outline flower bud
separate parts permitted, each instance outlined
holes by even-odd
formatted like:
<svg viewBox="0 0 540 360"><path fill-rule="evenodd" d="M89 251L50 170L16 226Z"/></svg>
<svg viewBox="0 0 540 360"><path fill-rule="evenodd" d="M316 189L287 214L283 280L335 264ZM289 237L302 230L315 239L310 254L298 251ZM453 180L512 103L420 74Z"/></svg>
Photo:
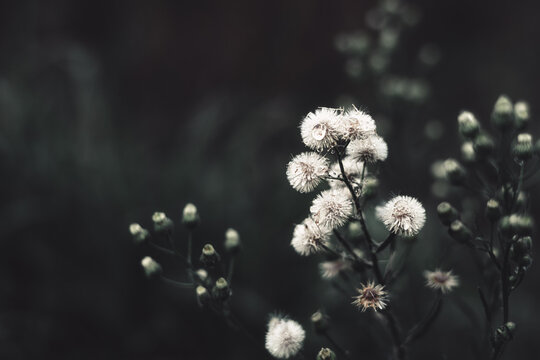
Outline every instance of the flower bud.
<svg viewBox="0 0 540 360"><path fill-rule="evenodd" d="M511 214L502 218L499 223L499 227L502 233L509 237L516 235L530 235L532 231L533 221L531 217L526 215L515 214Z"/></svg>
<svg viewBox="0 0 540 360"><path fill-rule="evenodd" d="M225 243L224 245L226 250L230 253L234 255L238 254L241 248L241 244L240 237L238 233L235 229L230 228L226 230L225 237Z"/></svg>
<svg viewBox="0 0 540 360"><path fill-rule="evenodd" d="M211 268L215 266L220 260L220 256L219 255L211 244L205 244L202 250L202 253L200 257L200 261L204 264L204 266Z"/></svg>
<svg viewBox="0 0 540 360"><path fill-rule="evenodd" d="M473 237L473 235L471 231L459 220L455 220L450 224L449 231L450 236L460 243L467 243L471 241Z"/></svg>
<svg viewBox="0 0 540 360"><path fill-rule="evenodd" d="M158 276L162 273L162 268L160 264L155 261L155 260L148 256L147 256L142 259L141 264L147 277L152 278Z"/></svg>
<svg viewBox="0 0 540 360"><path fill-rule="evenodd" d="M514 322L507 322L506 324L502 325L496 330L495 337L496 342L508 341L512 339L515 332L515 330L516 326Z"/></svg>
<svg viewBox="0 0 540 360"><path fill-rule="evenodd" d="M531 135L527 133L522 133L517 136L517 139L513 146L512 151L513 155L518 159L522 161L528 160L532 157L534 148L533 144L533 140Z"/></svg>
<svg viewBox="0 0 540 360"><path fill-rule="evenodd" d="M523 255L519 261L519 266L525 269L528 269L532 264L533 260L531 256L532 255L527 254L525 255Z"/></svg>
<svg viewBox="0 0 540 360"><path fill-rule="evenodd" d="M208 272L204 269L197 269L199 270L195 271L195 274L202 284L203 283L207 283L209 279Z"/></svg>
<svg viewBox="0 0 540 360"><path fill-rule="evenodd" d="M502 210L500 204L497 200L492 198L487 201L486 208L486 216L489 220L493 222L498 220L501 216L502 214Z"/></svg>
<svg viewBox="0 0 540 360"><path fill-rule="evenodd" d="M528 197L526 193L524 191L520 191L517 196L516 199L516 204L518 207L519 208L524 208L526 205Z"/></svg>
<svg viewBox="0 0 540 360"><path fill-rule="evenodd" d="M196 293L198 302L200 306L204 305L204 304L208 303L211 298L210 294L206 288L200 285L196 287Z"/></svg>
<svg viewBox="0 0 540 360"><path fill-rule="evenodd" d="M529 122L530 117L529 112L529 107L527 103L522 101L518 101L514 106L514 117L515 127L520 130L526 128Z"/></svg>
<svg viewBox="0 0 540 360"><path fill-rule="evenodd" d="M163 232L170 232L174 229L174 224L171 219L170 219L162 212L155 212L152 216L152 220L154 224L154 231L158 233Z"/></svg>
<svg viewBox="0 0 540 360"><path fill-rule="evenodd" d="M231 294L231 290L227 281L225 278L221 277L216 282L213 289L213 293L215 297L215 298L219 299L223 301L229 298Z"/></svg>
<svg viewBox="0 0 540 360"><path fill-rule="evenodd" d="M494 106L492 114L492 120L495 126L501 130L506 129L512 126L513 120L513 113L514 111L512 103L507 96L501 95L497 100Z"/></svg>
<svg viewBox="0 0 540 360"><path fill-rule="evenodd" d="M459 219L459 213L450 203L446 202L441 202L437 207L437 212L440 220L444 225L448 226L454 221L458 219Z"/></svg>
<svg viewBox="0 0 540 360"><path fill-rule="evenodd" d="M348 228L349 237L353 239L361 237L363 233L363 231L360 223L356 221L353 221L349 223Z"/></svg>
<svg viewBox="0 0 540 360"><path fill-rule="evenodd" d="M474 140L473 145L475 151L478 159L483 159L490 155L493 151L495 147L494 141L488 134L484 133L480 133Z"/></svg>
<svg viewBox="0 0 540 360"><path fill-rule="evenodd" d="M467 141L462 144L461 149L461 156L464 162L468 163L472 163L476 161L476 154L473 143L472 141Z"/></svg>
<svg viewBox="0 0 540 360"><path fill-rule="evenodd" d="M192 229L196 228L197 226L200 222L200 218L197 209L195 205L191 203L189 203L184 207L183 211L182 222L187 228Z"/></svg>
<svg viewBox="0 0 540 360"><path fill-rule="evenodd" d="M467 138L472 139L477 135L480 129L479 123L475 116L470 112L466 111L462 111L458 117L458 127L459 131L463 136Z"/></svg>
<svg viewBox="0 0 540 360"><path fill-rule="evenodd" d="M331 349L327 348L321 348L316 358L316 360L335 360L337 359L336 355Z"/></svg>
<svg viewBox="0 0 540 360"><path fill-rule="evenodd" d="M524 236L526 237L521 237L514 245L518 252L525 254L531 251L532 247L532 238L529 236Z"/></svg>
<svg viewBox="0 0 540 360"><path fill-rule="evenodd" d="M311 315L311 321L314 327L316 333L324 333L329 327L329 317L321 311L319 310Z"/></svg>
<svg viewBox="0 0 540 360"><path fill-rule="evenodd" d="M137 223L133 223L129 226L129 230L132 236L135 243L137 244L145 242L148 238L149 236L149 232L138 224Z"/></svg>
<svg viewBox="0 0 540 360"><path fill-rule="evenodd" d="M456 185L460 185L464 183L466 176L466 171L459 162L454 159L448 159L444 161L444 166L447 178L452 184Z"/></svg>

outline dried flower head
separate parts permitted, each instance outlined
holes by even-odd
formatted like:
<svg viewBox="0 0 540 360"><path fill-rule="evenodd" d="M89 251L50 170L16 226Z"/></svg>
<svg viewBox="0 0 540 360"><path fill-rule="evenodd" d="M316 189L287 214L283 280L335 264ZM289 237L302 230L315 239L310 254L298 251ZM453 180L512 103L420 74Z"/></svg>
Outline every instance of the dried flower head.
<svg viewBox="0 0 540 360"><path fill-rule="evenodd" d="M421 230L425 223L426 217L425 210L421 203L415 198L408 196L397 196L388 201L385 205L377 207L376 212L377 216L385 225L387 230L398 235L408 237L413 237Z"/></svg>
<svg viewBox="0 0 540 360"><path fill-rule="evenodd" d="M315 189L319 184L328 171L328 160L324 157L314 152L305 152L294 157L288 164L286 175L292 187L296 190L302 193L306 193Z"/></svg>
<svg viewBox="0 0 540 360"><path fill-rule="evenodd" d="M375 134L376 126L374 119L368 114L360 110L353 106L354 107L344 113L337 129L339 136L345 140L349 140L364 139Z"/></svg>
<svg viewBox="0 0 540 360"><path fill-rule="evenodd" d="M424 271L424 276L426 279L426 286L435 290L439 290L443 293L450 292L453 288L458 286L459 282L458 277L452 274L452 271L445 272L439 269L434 270L436 271Z"/></svg>
<svg viewBox="0 0 540 360"><path fill-rule="evenodd" d="M320 108L313 112L309 113L303 120L300 126L302 139L305 145L310 148L317 151L328 149L336 144L338 137L338 133L337 128L341 120L341 113L339 109L325 108Z"/></svg>
<svg viewBox="0 0 540 360"><path fill-rule="evenodd" d="M321 245L326 243L330 236L330 232L326 228L322 228L310 218L306 218L303 223L295 226L291 243L296 252L301 255L306 256L321 250Z"/></svg>
<svg viewBox="0 0 540 360"><path fill-rule="evenodd" d="M354 159L358 161L363 161L369 163L386 160L388 153L388 148L386 143L380 136L376 135L372 135L364 139L355 140L351 142L347 148L347 153Z"/></svg>
<svg viewBox="0 0 540 360"><path fill-rule="evenodd" d="M360 293L354 299L353 304L360 308L363 312L369 308L376 310L383 310L387 305L388 295L386 291L384 290L384 286L380 284L375 285L373 281L366 284L362 284L362 288L356 290Z"/></svg>
<svg viewBox="0 0 540 360"><path fill-rule="evenodd" d="M345 271L351 269L352 265L350 261L345 259L340 258L332 261L328 261L322 262L319 265L320 272L322 277L326 279L332 279L337 276L340 272Z"/></svg>
<svg viewBox="0 0 540 360"><path fill-rule="evenodd" d="M297 354L301 350L305 336L305 332L301 325L295 321L287 318L276 316L272 316L268 324L268 329L266 336L265 346L271 355L280 359L287 359Z"/></svg>
<svg viewBox="0 0 540 360"><path fill-rule="evenodd" d="M313 204L310 208L311 213L315 222L325 228L334 229L345 224L350 216L353 214L353 204L350 198L350 193L345 189L330 189L322 192L313 200Z"/></svg>

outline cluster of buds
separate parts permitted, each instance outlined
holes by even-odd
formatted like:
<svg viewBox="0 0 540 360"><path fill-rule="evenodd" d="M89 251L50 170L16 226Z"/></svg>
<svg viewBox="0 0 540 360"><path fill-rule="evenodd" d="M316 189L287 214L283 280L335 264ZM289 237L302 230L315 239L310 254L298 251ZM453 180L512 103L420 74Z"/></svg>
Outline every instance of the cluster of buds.
<svg viewBox="0 0 540 360"><path fill-rule="evenodd" d="M410 103L421 103L426 100L430 92L430 87L423 75L440 61L441 53L436 45L427 43L418 48L413 67L422 69L422 73L415 76L403 76L393 69L394 61L398 56L399 44L406 30L417 25L421 18L421 14L418 8L411 4L394 0L380 0L374 8L367 12L366 17L367 29L339 34L335 39L335 45L338 51L346 56L345 69L348 76L354 79L365 80L368 76L376 82L376 86L381 95L389 99L401 100Z"/></svg>
<svg viewBox="0 0 540 360"><path fill-rule="evenodd" d="M222 259L212 244L205 244L202 248L199 260L202 267L196 270L192 261L192 234L201 222L196 205L188 204L183 209L181 222L188 232L187 247L186 254L180 251L173 237L174 223L164 212L155 212L152 216L154 235L135 222L128 227L135 244L140 245L145 244L156 251L166 255L175 257L186 265L186 275L189 280L188 282L180 282L164 276L163 267L155 260L149 256L144 257L141 262L145 275L151 278L159 278L165 283L173 286L193 289L200 306L208 305L212 310L226 315L230 313L228 302L232 294L230 285L235 257L239 254L241 247L240 237L237 231L231 228L225 232L224 247L229 256L229 264L228 273L224 274L220 272Z"/></svg>
<svg viewBox="0 0 540 360"><path fill-rule="evenodd" d="M463 202L464 212L460 212L448 202L439 203L437 210L441 223L448 228L449 235L458 242L485 253L483 260L485 273L497 274L500 276L486 276L486 280L500 282L500 286L488 285L500 289L500 294L496 299L502 299L504 318L505 323L495 330L492 343L495 356L503 348L503 344L511 339L516 324L508 321L508 298L521 282L532 263L532 245L533 219L527 212L529 195L526 191L525 179L534 174L535 169L527 169L528 161L536 154L532 135L524 132L529 122L529 108L525 102L512 103L508 96L500 96L495 103L491 116L491 122L497 133L497 141L483 128L473 113L464 110L458 117L458 129L463 141L461 151L464 166L457 159L449 159L437 165L432 168L434 173L439 180L444 176L449 184L466 191ZM465 208L483 206L483 213L477 214L469 209L470 214L465 214ZM490 312L479 287L486 312Z"/></svg>

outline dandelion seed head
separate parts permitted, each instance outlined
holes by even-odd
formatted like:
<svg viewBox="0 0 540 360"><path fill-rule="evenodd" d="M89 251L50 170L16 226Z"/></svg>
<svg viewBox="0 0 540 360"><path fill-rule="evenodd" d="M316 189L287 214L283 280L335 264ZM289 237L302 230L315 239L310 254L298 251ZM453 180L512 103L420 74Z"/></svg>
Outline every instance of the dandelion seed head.
<svg viewBox="0 0 540 360"><path fill-rule="evenodd" d="M326 243L330 236L330 232L326 228L322 228L310 218L306 218L303 223L295 226L292 239L291 244L297 253L303 256L306 256L317 252L321 249L321 245Z"/></svg>
<svg viewBox="0 0 540 360"><path fill-rule="evenodd" d="M424 276L426 280L426 286L430 288L435 290L439 290L443 293L447 293L459 285L459 280L457 276L453 274L451 270L446 272L439 269L434 270L436 271L424 271Z"/></svg>
<svg viewBox="0 0 540 360"><path fill-rule="evenodd" d="M286 174L289 182L294 189L302 193L306 193L312 191L320 184L322 177L328 173L328 160L324 157L314 152L305 152L296 156L288 163Z"/></svg>
<svg viewBox="0 0 540 360"><path fill-rule="evenodd" d="M386 160L388 153L388 147L386 143L379 135L373 135L363 139L351 141L347 148L347 152L352 159L369 163Z"/></svg>
<svg viewBox="0 0 540 360"><path fill-rule="evenodd" d="M320 151L331 148L333 146L337 143L338 135L337 127L341 120L341 113L339 109L325 108L320 108L313 112L309 113L303 120L300 126L302 139L305 145L313 150Z"/></svg>
<svg viewBox="0 0 540 360"><path fill-rule="evenodd" d="M377 207L376 212L377 217L383 222L387 229L389 231L400 236L411 237L415 236L421 230L425 223L426 217L425 210L421 203L415 198L408 196L396 196L382 206Z"/></svg>
<svg viewBox="0 0 540 360"><path fill-rule="evenodd" d="M384 286L380 284L375 285L374 281L366 284L362 284L362 287L357 290L359 294L354 299L353 304L365 311L370 308L374 309L375 311L382 310L387 306L388 297L388 293L384 290Z"/></svg>
<svg viewBox="0 0 540 360"><path fill-rule="evenodd" d="M314 199L310 210L314 221L323 228L334 229L345 224L350 216L353 214L353 204L348 189L344 188L342 189L330 189L322 192Z"/></svg>
<svg viewBox="0 0 540 360"><path fill-rule="evenodd" d="M376 126L374 119L368 114L354 107L344 113L337 129L339 136L345 140L349 140L364 139L375 134Z"/></svg>
<svg viewBox="0 0 540 360"><path fill-rule="evenodd" d="M273 316L269 321L266 336L265 346L271 355L280 359L287 359L297 354L302 348L305 337L305 332L301 325L295 321L284 317Z"/></svg>

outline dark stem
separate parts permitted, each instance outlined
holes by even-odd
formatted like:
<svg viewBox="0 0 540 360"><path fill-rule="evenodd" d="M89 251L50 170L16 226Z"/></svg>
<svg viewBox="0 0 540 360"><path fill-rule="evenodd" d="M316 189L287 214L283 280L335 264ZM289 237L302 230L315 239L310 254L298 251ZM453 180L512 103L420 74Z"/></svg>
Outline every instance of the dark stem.
<svg viewBox="0 0 540 360"><path fill-rule="evenodd" d="M423 335L429 328L433 323L439 313L442 306L442 295L440 291L439 291L430 309L423 319L409 331L408 335L403 344L406 345L417 339Z"/></svg>
<svg viewBox="0 0 540 360"><path fill-rule="evenodd" d="M160 279L165 283L172 286L180 288L191 288L193 287L193 283L179 282L168 278L164 276L160 276Z"/></svg>

